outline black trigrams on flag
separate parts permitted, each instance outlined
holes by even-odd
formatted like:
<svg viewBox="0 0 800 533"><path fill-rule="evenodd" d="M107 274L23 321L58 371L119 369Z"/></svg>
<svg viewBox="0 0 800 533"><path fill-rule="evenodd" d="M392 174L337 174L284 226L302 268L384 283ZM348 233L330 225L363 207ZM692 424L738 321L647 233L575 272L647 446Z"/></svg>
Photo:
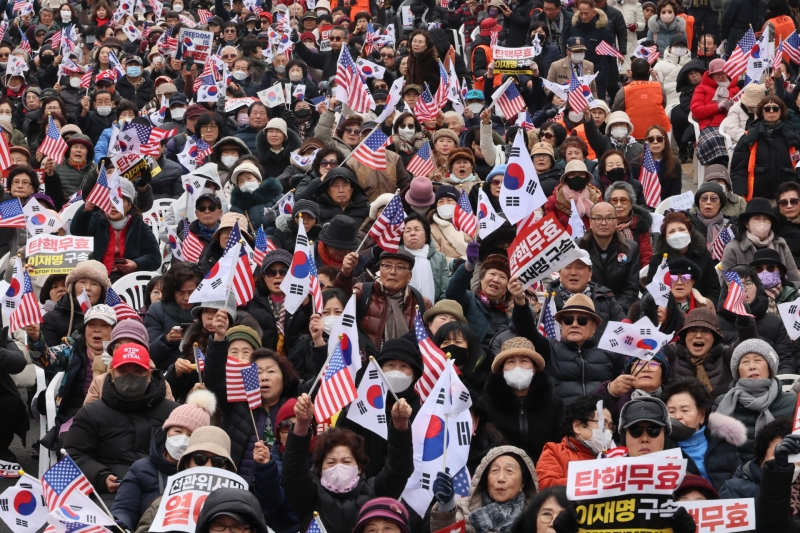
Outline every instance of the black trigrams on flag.
<svg viewBox="0 0 800 533"><path fill-rule="evenodd" d="M520 149L517 147L512 147L510 151L510 157L518 157L520 154Z"/></svg>
<svg viewBox="0 0 800 533"><path fill-rule="evenodd" d="M297 244L300 245L305 246L308 244L308 240L306 236L300 235L298 235L297 238Z"/></svg>
<svg viewBox="0 0 800 533"><path fill-rule="evenodd" d="M650 335L651 333L651 329L649 328L644 328L640 329L640 334L643 335Z"/></svg>
<svg viewBox="0 0 800 533"><path fill-rule="evenodd" d="M459 397L459 400L463 402L467 402L469 400L470 396L468 392L463 390Z"/></svg>
<svg viewBox="0 0 800 533"><path fill-rule="evenodd" d="M614 330L613 331L614 333L618 335L624 331L624 327L621 326Z"/></svg>
<svg viewBox="0 0 800 533"><path fill-rule="evenodd" d="M374 380L378 378L378 371L374 369L371 369L369 372L369 379Z"/></svg>
<svg viewBox="0 0 800 533"><path fill-rule="evenodd" d="M456 429L458 441L459 446L469 446L471 439L471 433L469 427L469 423L465 421L461 421L456 423Z"/></svg>
<svg viewBox="0 0 800 533"><path fill-rule="evenodd" d="M16 521L16 525L22 527L27 528L28 526L28 522L24 520L17 518Z"/></svg>
<svg viewBox="0 0 800 533"><path fill-rule="evenodd" d="M303 286L298 284L290 284L290 294L301 295L303 294Z"/></svg>
<svg viewBox="0 0 800 533"><path fill-rule="evenodd" d="M215 279L211 284L212 288L216 289L217 288L222 284L222 280L220 279Z"/></svg>
<svg viewBox="0 0 800 533"><path fill-rule="evenodd" d="M511 207L516 207L520 206L520 198L518 197L507 197L506 200L506 206Z"/></svg>
<svg viewBox="0 0 800 533"><path fill-rule="evenodd" d="M6 513L9 509L9 500L5 498L4 499L0 499L0 509Z"/></svg>
<svg viewBox="0 0 800 533"><path fill-rule="evenodd" d="M421 488L425 490L429 490L431 485L430 474L426 473L422 473L421 483Z"/></svg>
<svg viewBox="0 0 800 533"><path fill-rule="evenodd" d="M362 415L366 413L367 411L367 409L362 400L357 402L357 407L359 411Z"/></svg>
<svg viewBox="0 0 800 533"><path fill-rule="evenodd" d="M526 191L529 195L533 195L536 191L538 185L536 181L532 180L526 189Z"/></svg>
<svg viewBox="0 0 800 533"><path fill-rule="evenodd" d="M386 424L387 422L386 416L385 414L381 414L377 416L378 422L381 424Z"/></svg>
<svg viewBox="0 0 800 533"><path fill-rule="evenodd" d="M347 328L352 327L355 321L355 317L353 315L345 314L347 315L342 315L342 326Z"/></svg>
<svg viewBox="0 0 800 533"><path fill-rule="evenodd" d="M441 390L438 397L436 401L436 404L443 405L445 400L445 394L444 390Z"/></svg>

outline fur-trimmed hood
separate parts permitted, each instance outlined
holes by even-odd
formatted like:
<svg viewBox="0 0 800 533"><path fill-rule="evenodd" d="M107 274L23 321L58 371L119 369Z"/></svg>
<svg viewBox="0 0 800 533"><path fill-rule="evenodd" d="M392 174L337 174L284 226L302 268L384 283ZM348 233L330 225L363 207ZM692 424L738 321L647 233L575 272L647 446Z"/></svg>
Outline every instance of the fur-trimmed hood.
<svg viewBox="0 0 800 533"><path fill-rule="evenodd" d="M650 233L652 228L653 220L651 213L644 208L636 204L633 204L632 209L632 213L635 218L635 228L638 233Z"/></svg>
<svg viewBox="0 0 800 533"><path fill-rule="evenodd" d="M648 30L654 33L677 32L685 32L686 28L686 20L676 15L672 23L667 25L662 22L660 18L653 16L648 20Z"/></svg>
<svg viewBox="0 0 800 533"><path fill-rule="evenodd" d="M707 425L708 436L720 438L729 443L738 447L744 445L747 441L747 430L745 425L740 421L732 417L715 412L709 414Z"/></svg>
<svg viewBox="0 0 800 533"><path fill-rule="evenodd" d="M597 29L602 29L608 26L608 17L602 9L597 9L596 11L598 18L593 21ZM572 21L572 25L575 26L581 24L580 18L578 12L573 14Z"/></svg>
<svg viewBox="0 0 800 533"><path fill-rule="evenodd" d="M526 496L526 507L530 502L538 491L538 478L533 461L530 458L523 450L514 446L507 445L495 447L489 451L476 469L470 485L468 500L468 507L470 511L483 507L482 495L485 488L480 487L482 478L487 469L496 458L503 455L513 454L519 457L527 466L533 482L524 487L524 491Z"/></svg>

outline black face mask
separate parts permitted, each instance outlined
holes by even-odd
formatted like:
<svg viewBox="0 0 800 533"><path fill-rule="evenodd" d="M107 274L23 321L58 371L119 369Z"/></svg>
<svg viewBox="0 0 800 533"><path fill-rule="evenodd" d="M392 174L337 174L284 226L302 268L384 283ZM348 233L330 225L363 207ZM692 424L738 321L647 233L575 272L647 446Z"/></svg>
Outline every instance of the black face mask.
<svg viewBox="0 0 800 533"><path fill-rule="evenodd" d="M573 191L581 191L587 187L587 181L585 176L575 176L564 179L564 183Z"/></svg>
<svg viewBox="0 0 800 533"><path fill-rule="evenodd" d="M405 55L407 51L407 47L403 46L402 46L398 48L397 51L398 56L400 56Z"/></svg>
<svg viewBox="0 0 800 533"><path fill-rule="evenodd" d="M376 115L380 116L383 112L385 108L385 105L383 104L379 104L378 106L377 104L374 111Z"/></svg>
<svg viewBox="0 0 800 533"><path fill-rule="evenodd" d="M294 112L296 118L302 119L306 119L310 117L312 112L311 109L299 109Z"/></svg>
<svg viewBox="0 0 800 533"><path fill-rule="evenodd" d="M453 344L441 346L441 350L446 354L449 353L456 365L460 366L466 363L468 355L468 348L458 346Z"/></svg>
<svg viewBox="0 0 800 533"><path fill-rule="evenodd" d="M40 63L44 65L49 65L53 63L54 61L54 56L50 55L42 55L40 58Z"/></svg>
<svg viewBox="0 0 800 533"><path fill-rule="evenodd" d="M131 374L125 374L114 378L113 383L118 392L126 399L135 399L143 396L149 384L149 375L139 376Z"/></svg>
<svg viewBox="0 0 800 533"><path fill-rule="evenodd" d="M614 168L607 171L606 174L607 178L612 182L616 182L624 180L625 175L625 168Z"/></svg>

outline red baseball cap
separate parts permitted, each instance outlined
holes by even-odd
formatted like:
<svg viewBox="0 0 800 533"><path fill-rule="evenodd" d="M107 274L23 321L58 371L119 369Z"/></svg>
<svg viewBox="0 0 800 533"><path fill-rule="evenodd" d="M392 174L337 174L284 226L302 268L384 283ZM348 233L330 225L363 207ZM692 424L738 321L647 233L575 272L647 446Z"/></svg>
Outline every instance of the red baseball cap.
<svg viewBox="0 0 800 533"><path fill-rule="evenodd" d="M150 356L148 350L144 346L134 343L127 343L118 347L114 352L112 360L112 368L115 369L124 364L135 364L149 370L150 368Z"/></svg>
<svg viewBox="0 0 800 533"><path fill-rule="evenodd" d="M114 71L110 70L103 70L96 75L95 80L96 84L102 81L106 81L115 84L116 82L116 77Z"/></svg>

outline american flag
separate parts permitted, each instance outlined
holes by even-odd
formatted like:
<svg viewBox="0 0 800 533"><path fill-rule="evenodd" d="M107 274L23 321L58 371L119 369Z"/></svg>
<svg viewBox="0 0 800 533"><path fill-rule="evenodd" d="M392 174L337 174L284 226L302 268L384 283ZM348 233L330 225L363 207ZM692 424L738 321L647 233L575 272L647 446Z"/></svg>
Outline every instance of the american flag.
<svg viewBox="0 0 800 533"><path fill-rule="evenodd" d="M189 231L189 222L185 217L183 220L182 253L184 258L187 262L196 263L202 255L205 248L204 244L200 240L195 234Z"/></svg>
<svg viewBox="0 0 800 533"><path fill-rule="evenodd" d="M441 375L446 370L446 355L433 342L428 336L423 322L421 313L419 307L416 312L415 321L415 334L423 360L424 370L422 375L415 385L415 389L423 402L425 401Z"/></svg>
<svg viewBox="0 0 800 533"><path fill-rule="evenodd" d="M313 301L315 312L319 314L322 314L324 307L321 288L319 283L318 274L314 258L313 253L309 255L309 261L310 271L309 275L310 283L310 291Z"/></svg>
<svg viewBox="0 0 800 533"><path fill-rule="evenodd" d="M547 295L544 305L542 307L538 325L538 331L545 337L560 340L560 328L557 327L554 317L556 310L554 295Z"/></svg>
<svg viewBox="0 0 800 533"><path fill-rule="evenodd" d="M434 100L438 108L441 109L445 107L449 101L448 98L449 77L441 61L439 61L439 66L440 82L436 92Z"/></svg>
<svg viewBox="0 0 800 533"><path fill-rule="evenodd" d="M334 414L357 398L357 391L352 377L343 357L340 341L337 341L335 350L326 369L317 395L314 402L314 418L318 421L328 420Z"/></svg>
<svg viewBox="0 0 800 533"><path fill-rule="evenodd" d="M341 52L337 66L336 79L336 86L346 91L347 95L346 104L354 111L358 113L368 113L374 105L374 100L367 87L360 73L351 56L347 46L342 46Z"/></svg>
<svg viewBox="0 0 800 533"><path fill-rule="evenodd" d="M157 48L160 53L164 55L170 55L174 54L177 50L178 43L177 39L172 36L173 27L169 27L161 36L156 43Z"/></svg>
<svg viewBox="0 0 800 533"><path fill-rule="evenodd" d="M18 198L14 198L1 203L0 204L0 228L26 228L26 222L21 202Z"/></svg>
<svg viewBox="0 0 800 533"><path fill-rule="evenodd" d="M119 61L113 51L109 51L108 56L108 61L112 71L116 72L117 80L121 76L125 76L125 71L122 67Z"/></svg>
<svg viewBox="0 0 800 533"><path fill-rule="evenodd" d="M723 308L730 311L735 314L741 316L752 316L745 310L744 305L746 301L746 293L739 276L736 272L730 271L723 271L724 276L728 283L728 292Z"/></svg>
<svg viewBox="0 0 800 533"><path fill-rule="evenodd" d="M624 56L614 47L605 41L601 41L596 48L596 54L601 55L615 57L620 60L624 62Z"/></svg>
<svg viewBox="0 0 800 533"><path fill-rule="evenodd" d="M193 88L195 92L203 85L215 85L217 80L215 73L214 62L211 55L209 55L204 64L203 70L196 80L194 82Z"/></svg>
<svg viewBox="0 0 800 533"><path fill-rule="evenodd" d="M366 57L373 52L376 42L379 38L379 33L375 31L373 26L371 22L369 22L367 28L365 39L362 51L363 53L362 57Z"/></svg>
<svg viewBox="0 0 800 533"><path fill-rule="evenodd" d="M271 252L272 251L277 250L277 248L271 239L267 238L267 253Z"/></svg>
<svg viewBox="0 0 800 533"><path fill-rule="evenodd" d="M320 518L317 516L313 516L312 520L306 533L326 533L326 531L321 527L320 522Z"/></svg>
<svg viewBox="0 0 800 533"><path fill-rule="evenodd" d="M66 208L75 203L79 201L82 201L82 192L80 189L70 197L67 201L62 208L60 212L62 212L63 213Z"/></svg>
<svg viewBox="0 0 800 533"><path fill-rule="evenodd" d="M435 169L435 165L433 161L429 141L425 141L425 142L410 161L407 167L407 171L415 177L423 176L428 177Z"/></svg>
<svg viewBox="0 0 800 533"><path fill-rule="evenodd" d="M232 288L236 297L237 305L244 305L253 299L255 290L255 282L251 268L247 251L244 246L239 246L239 256L236 262L232 283ZM224 253L226 254L235 247L239 245L242 238L241 231L237 222L234 226L227 241Z"/></svg>
<svg viewBox="0 0 800 533"><path fill-rule="evenodd" d="M712 253L712 258L721 261L722 259L725 247L733 240L734 236L733 231L726 225L713 242L711 253Z"/></svg>
<svg viewBox="0 0 800 533"><path fill-rule="evenodd" d="M574 70L571 73L568 96L568 103L571 110L576 113L582 113L588 106L588 102L582 91L582 85L580 81L577 77Z"/></svg>
<svg viewBox="0 0 800 533"><path fill-rule="evenodd" d="M352 157L364 165L374 170L381 171L386 171L386 149L389 139L378 126L372 130L368 136L352 153Z"/></svg>
<svg viewBox="0 0 800 533"><path fill-rule="evenodd" d="M773 59L772 66L773 70L778 70L783 61L783 42L781 42L778 47L775 51L775 54ZM744 91L739 91L742 92Z"/></svg>
<svg viewBox="0 0 800 533"><path fill-rule="evenodd" d="M141 30L141 35L143 39L147 39L151 30L151 29L146 20L143 23Z"/></svg>
<svg viewBox="0 0 800 533"><path fill-rule="evenodd" d="M174 130L165 130L158 128L136 123L126 123L122 130L124 132L133 129L140 144L140 153L144 155L149 155L160 156L160 151L159 145L162 140L174 134Z"/></svg>
<svg viewBox="0 0 800 533"><path fill-rule="evenodd" d="M123 301L112 287L108 287L107 290L105 304L113 308L116 313L118 323L123 320L129 319L133 319L141 321L141 319L137 312L127 303Z"/></svg>
<svg viewBox="0 0 800 533"><path fill-rule="evenodd" d="M197 14L201 24L207 24L209 20L213 17L213 15L210 11L203 9L198 9Z"/></svg>
<svg viewBox="0 0 800 533"><path fill-rule="evenodd" d="M10 332L15 332L27 326L37 324L41 324L43 320L40 307L33 290L32 284L28 273L26 269L22 269L24 281L23 293L20 302L10 316Z"/></svg>
<svg viewBox="0 0 800 533"><path fill-rule="evenodd" d="M88 524L80 522L67 522L59 519L58 521L63 529L64 533L108 533L109 529L105 527L93 524ZM50 525L46 528L44 533L54 533L59 530Z"/></svg>
<svg viewBox="0 0 800 533"><path fill-rule="evenodd" d="M259 268L262 265L264 258L268 252L268 240L262 226L259 226L256 235L254 251L254 261Z"/></svg>
<svg viewBox="0 0 800 533"><path fill-rule="evenodd" d="M0 23L0 40L2 40L3 36L4 36L8 26L8 23L7 14L4 13L4 15L2 23ZM31 5L32 7L32 2ZM24 31L23 34L24 36Z"/></svg>
<svg viewBox="0 0 800 533"><path fill-rule="evenodd" d="M197 155L196 160L198 161L198 165L201 161L205 162L205 158L213 152L213 147L198 137L196 139ZM174 129L169 132L169 136L175 135L177 133Z"/></svg>
<svg viewBox="0 0 800 533"><path fill-rule="evenodd" d="M30 54L32 51L29 41L26 36L24 32L22 33L21 34L21 42L19 48L24 51L28 52Z"/></svg>
<svg viewBox="0 0 800 533"><path fill-rule="evenodd" d="M195 358L197 366L199 372L204 372L205 366L205 361L206 363L205 357L203 353L195 343L194 349L195 353Z"/></svg>
<svg viewBox="0 0 800 533"><path fill-rule="evenodd" d="M9 168L11 165L10 153L8 144L4 136L0 134L0 168L5 169Z"/></svg>
<svg viewBox="0 0 800 533"><path fill-rule="evenodd" d="M661 200L661 187L658 176L658 172L650 150L649 145L645 143L643 159L639 179L642 184L644 190L645 200L648 206L655 208Z"/></svg>
<svg viewBox="0 0 800 533"><path fill-rule="evenodd" d="M505 117L512 118L516 116L518 112L525 108L525 102L518 90L515 84L511 82L502 94L496 99L496 105L501 111Z"/></svg>
<svg viewBox="0 0 800 533"><path fill-rule="evenodd" d="M800 36L795 32L794 32L781 42L785 45L783 48L783 53L793 62L800 65Z"/></svg>
<svg viewBox="0 0 800 533"><path fill-rule="evenodd" d="M59 50L61 42L62 36L62 31L56 31L51 37L51 47L54 52Z"/></svg>
<svg viewBox="0 0 800 533"><path fill-rule="evenodd" d="M374 239L379 247L388 252L394 253L398 250L404 228L404 223L405 215L400 197L397 193L386 206L377 220L369 231L368 235Z"/></svg>
<svg viewBox="0 0 800 533"><path fill-rule="evenodd" d="M226 363L226 380L227 402L248 402L243 378L242 370L248 367L250 363L242 363L234 357L228 356Z"/></svg>
<svg viewBox="0 0 800 533"><path fill-rule="evenodd" d="M524 116L522 110L519 114L517 125L521 127L524 131L532 131L535 127L532 121L532 118L529 111L526 109L524 112Z"/></svg>
<svg viewBox="0 0 800 533"><path fill-rule="evenodd" d="M491 33L490 40L490 47L494 50L495 48L498 44L498 40L500 31L496 31L492 31Z"/></svg>
<svg viewBox="0 0 800 533"><path fill-rule="evenodd" d="M53 160L56 164L60 164L63 160L68 147L66 143L63 139L58 128L51 115L48 119L47 133L44 140L38 150Z"/></svg>
<svg viewBox="0 0 800 533"><path fill-rule="evenodd" d="M46 471L41 480L43 495L48 509L52 511L66 504L68 497L75 489L88 496L93 492L93 488L91 484L72 459L68 455Z"/></svg>
<svg viewBox="0 0 800 533"><path fill-rule="evenodd" d="M251 365L242 369L241 371L244 389L248 405L251 410L256 409L262 406L259 377L258 372L258 367L256 363L251 363Z"/></svg>
<svg viewBox="0 0 800 533"><path fill-rule="evenodd" d="M427 121L435 119L438 115L440 111L435 99L431 93L428 85L426 82L424 90L417 100L414 109L414 113L419 121Z"/></svg>
<svg viewBox="0 0 800 533"><path fill-rule="evenodd" d="M648 47L642 46L644 45L639 45L634 51L633 55L634 57L646 59L650 65L654 64L660 56L656 45Z"/></svg>
<svg viewBox="0 0 800 533"><path fill-rule="evenodd" d="M735 80L743 73L747 70L748 59L752 49L756 42L755 35L751 26L743 37L739 42L731 55L726 62L723 70L728 75L731 80Z"/></svg>
<svg viewBox="0 0 800 533"><path fill-rule="evenodd" d="M88 88L90 87L93 75L93 68L90 67L87 71L88 72L84 73L81 79L80 86L82 88Z"/></svg>
<svg viewBox="0 0 800 533"><path fill-rule="evenodd" d="M466 193L462 188L453 216L453 224L456 229L462 231L470 236L474 236L477 229L476 220Z"/></svg>
<svg viewBox="0 0 800 533"><path fill-rule="evenodd" d="M458 471L452 479L452 482L455 494L463 498L469 496L469 491L471 483L469 472L466 465L462 469Z"/></svg>
<svg viewBox="0 0 800 533"><path fill-rule="evenodd" d="M22 11L24 7L28 4L30 0L16 0L13 7L12 12L13 13L17 13Z"/></svg>
<svg viewBox="0 0 800 533"><path fill-rule="evenodd" d="M109 211L112 205L110 198L110 188L108 183L105 165L101 165L96 183L86 200L87 202L95 205L105 212Z"/></svg>

